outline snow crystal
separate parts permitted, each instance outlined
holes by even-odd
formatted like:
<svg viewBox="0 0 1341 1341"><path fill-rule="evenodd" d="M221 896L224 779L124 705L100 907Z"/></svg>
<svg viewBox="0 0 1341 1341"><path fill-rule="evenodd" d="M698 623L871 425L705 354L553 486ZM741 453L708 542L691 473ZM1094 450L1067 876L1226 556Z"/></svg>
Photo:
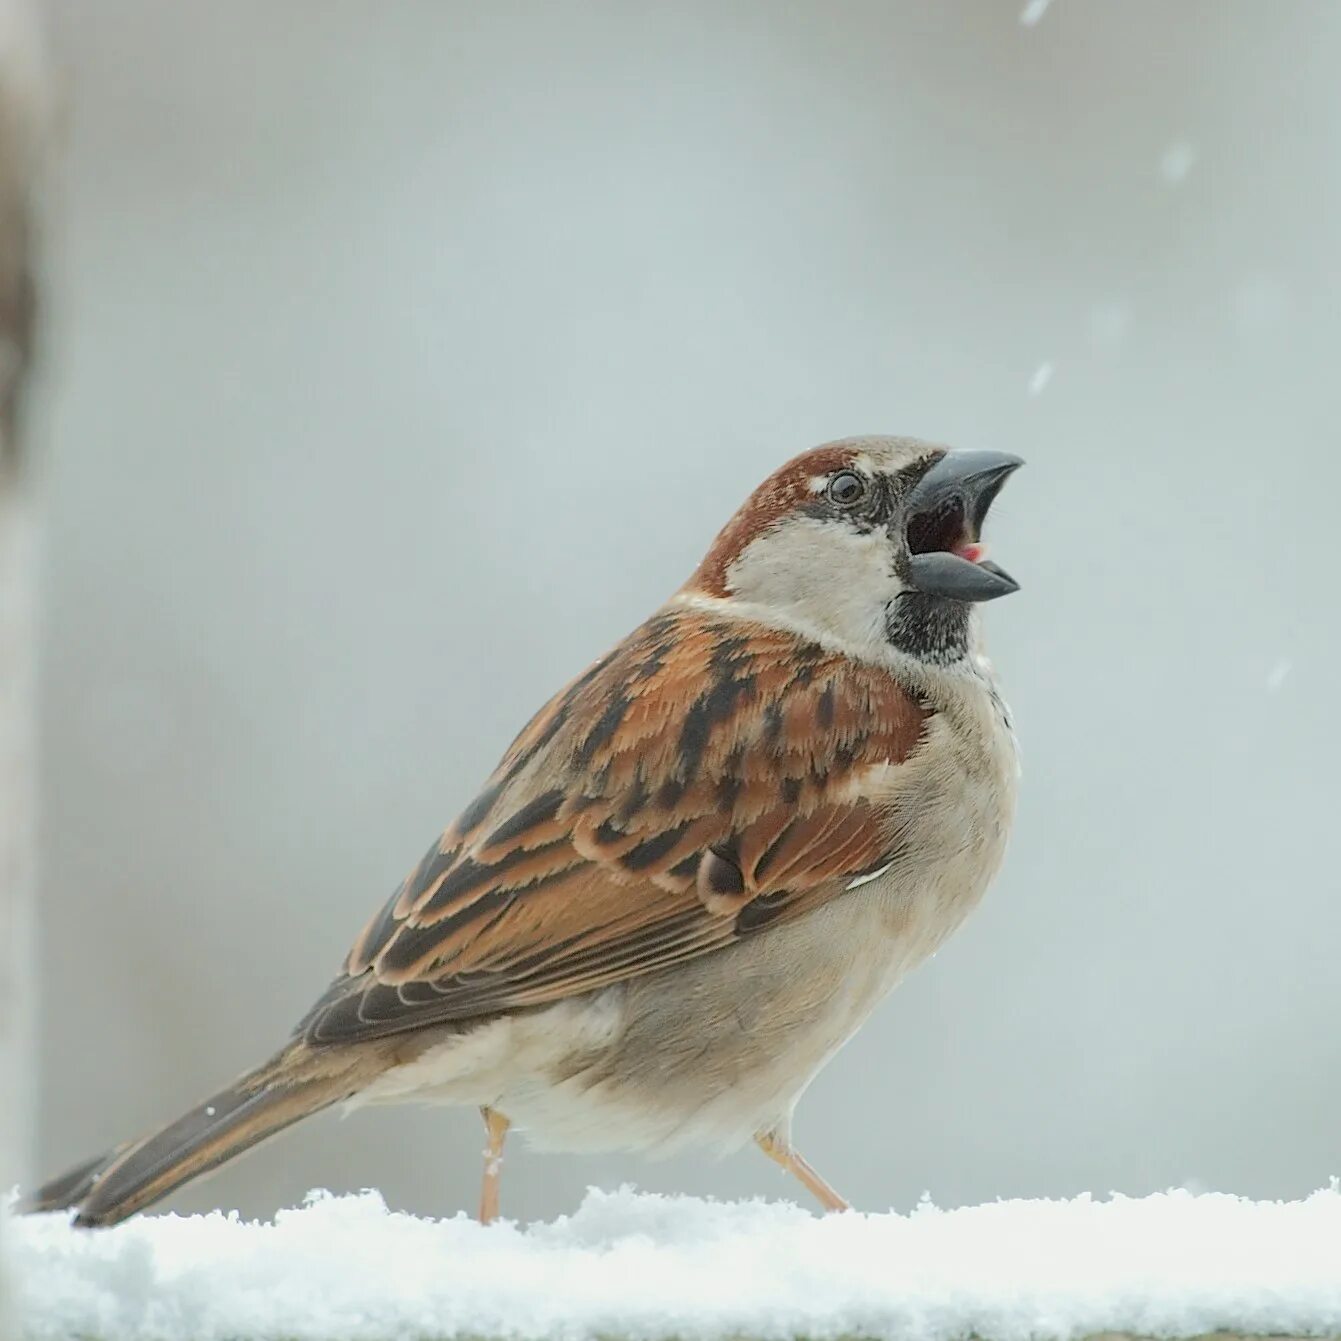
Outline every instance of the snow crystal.
<svg viewBox="0 0 1341 1341"><path fill-rule="evenodd" d="M1186 141L1179 140L1168 145L1161 155L1159 162L1159 173L1167 185L1176 186L1184 181L1196 161L1196 149Z"/></svg>
<svg viewBox="0 0 1341 1341"><path fill-rule="evenodd" d="M1029 0L1019 15L1019 23L1026 27L1033 27L1040 21L1049 7L1051 0Z"/></svg>
<svg viewBox="0 0 1341 1341"><path fill-rule="evenodd" d="M1268 691L1274 693L1279 691L1292 670L1292 660L1282 657L1273 664L1267 676L1266 685Z"/></svg>
<svg viewBox="0 0 1341 1341"><path fill-rule="evenodd" d="M1042 393L1051 380L1054 370L1053 362L1045 361L1035 369L1028 386L1028 393L1030 397L1036 397Z"/></svg>
<svg viewBox="0 0 1341 1341"><path fill-rule="evenodd" d="M1341 1331L1341 1194L1334 1185L1300 1202L1256 1202L1228 1195L1176 1191L1144 1198L1013 1201L943 1212L925 1202L908 1215L852 1213L822 1218L785 1203L718 1203L681 1197L591 1192L573 1217L522 1227L503 1221L485 1229L464 1216L432 1221L390 1211L376 1192L338 1198L315 1193L303 1208L279 1212L273 1223L248 1223L228 1215L138 1217L108 1232L74 1231L61 1213L15 1219L6 1228L29 1341L181 1341L376 1341L498 1337L574 1341L615 1336L636 1341L869 1337L903 1341L951 1341L971 1334L997 1341L1064 1341L1110 1330L1177 1338L1223 1330L1332 1335Z"/></svg>

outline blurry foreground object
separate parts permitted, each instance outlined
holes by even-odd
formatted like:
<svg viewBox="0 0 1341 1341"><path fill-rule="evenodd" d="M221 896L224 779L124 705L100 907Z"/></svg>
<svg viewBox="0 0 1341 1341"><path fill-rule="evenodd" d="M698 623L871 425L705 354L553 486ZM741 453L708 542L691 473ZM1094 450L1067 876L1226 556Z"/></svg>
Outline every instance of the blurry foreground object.
<svg viewBox="0 0 1341 1341"><path fill-rule="evenodd" d="M39 55L28 7L17 0L0 0L0 1188L9 1187L26 1172L27 1108L30 1092L31 913L34 835L33 659L36 632L33 527L30 467L25 459L21 411L32 346L34 309L32 273L32 195L41 118ZM0 1269L0 1336L14 1334L8 1314L8 1276Z"/></svg>
<svg viewBox="0 0 1341 1341"><path fill-rule="evenodd" d="M1018 458L987 451L956 452L907 438L870 437L835 442L796 457L765 480L728 523L689 580L658 612L547 704L519 734L478 797L434 845L353 946L344 968L277 1055L159 1132L93 1161L40 1189L27 1209L77 1208L80 1226L112 1225L307 1115L338 1103L429 1101L480 1107L489 1133L479 1218L495 1218L504 1135L516 1123L542 1148L569 1150L732 1149L753 1141L833 1211L848 1205L790 1144L791 1111L814 1075L908 971L932 953L976 905L1001 862L1014 807L1016 756L1010 723L981 646L978 605L1017 589L1007 572L985 559L981 525Z"/></svg>

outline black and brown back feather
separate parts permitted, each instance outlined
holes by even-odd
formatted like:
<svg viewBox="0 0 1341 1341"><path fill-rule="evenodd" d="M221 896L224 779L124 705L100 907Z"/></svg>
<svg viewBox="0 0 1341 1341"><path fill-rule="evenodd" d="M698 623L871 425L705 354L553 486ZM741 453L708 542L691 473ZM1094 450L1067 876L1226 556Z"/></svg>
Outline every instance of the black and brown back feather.
<svg viewBox="0 0 1341 1341"><path fill-rule="evenodd" d="M671 607L654 617L547 704L518 736L478 798L431 849L355 944L344 971L299 1027L312 1044L348 1042L555 1001L723 947L839 893L851 878L890 860L892 817L861 790L861 774L874 765L903 762L921 741L927 713L884 669L859 663L787 631L686 607Z"/></svg>

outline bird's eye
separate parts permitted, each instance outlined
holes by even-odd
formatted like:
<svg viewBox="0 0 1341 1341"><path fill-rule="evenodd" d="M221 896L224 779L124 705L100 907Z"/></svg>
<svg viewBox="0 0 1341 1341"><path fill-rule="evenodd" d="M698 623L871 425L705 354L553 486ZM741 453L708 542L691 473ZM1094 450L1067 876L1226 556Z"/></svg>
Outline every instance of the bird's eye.
<svg viewBox="0 0 1341 1341"><path fill-rule="evenodd" d="M827 485L827 493L830 500L841 507L852 507L864 498L868 489L867 481L860 475L851 471L841 471L833 476Z"/></svg>

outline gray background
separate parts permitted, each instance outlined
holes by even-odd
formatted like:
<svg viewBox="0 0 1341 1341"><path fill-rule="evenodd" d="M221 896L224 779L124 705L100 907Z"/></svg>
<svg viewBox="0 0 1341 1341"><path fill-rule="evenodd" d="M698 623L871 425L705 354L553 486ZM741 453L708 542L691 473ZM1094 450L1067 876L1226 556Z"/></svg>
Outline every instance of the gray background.
<svg viewBox="0 0 1341 1341"><path fill-rule="evenodd" d="M1021 2L633 5L64 0L53 27L67 125L52 208L51 319L42 422L50 513L42 737L45 773L40 1164L48 1172L167 1117L270 1051L335 971L348 943L539 702L679 585L718 526L763 474L797 450L847 432L910 432L1029 458L1001 503L990 539L1025 590L989 611L992 642L1024 740L1024 797L1008 866L982 910L826 1070L799 1109L799 1145L864 1208L1114 1189L1137 1194L1179 1183L1274 1197L1304 1194L1341 1168L1338 1132L1336 561L1329 533L1341 487L1339 457L1341 5L1057 0L1033 27L1019 22ZM385 1111L316 1119L172 1203L267 1213L313 1187L380 1186L394 1206L443 1213L475 1203L481 1133L473 1112ZM513 1152L505 1208L528 1218L570 1209L590 1182L730 1195L796 1193L765 1160L566 1158Z"/></svg>

